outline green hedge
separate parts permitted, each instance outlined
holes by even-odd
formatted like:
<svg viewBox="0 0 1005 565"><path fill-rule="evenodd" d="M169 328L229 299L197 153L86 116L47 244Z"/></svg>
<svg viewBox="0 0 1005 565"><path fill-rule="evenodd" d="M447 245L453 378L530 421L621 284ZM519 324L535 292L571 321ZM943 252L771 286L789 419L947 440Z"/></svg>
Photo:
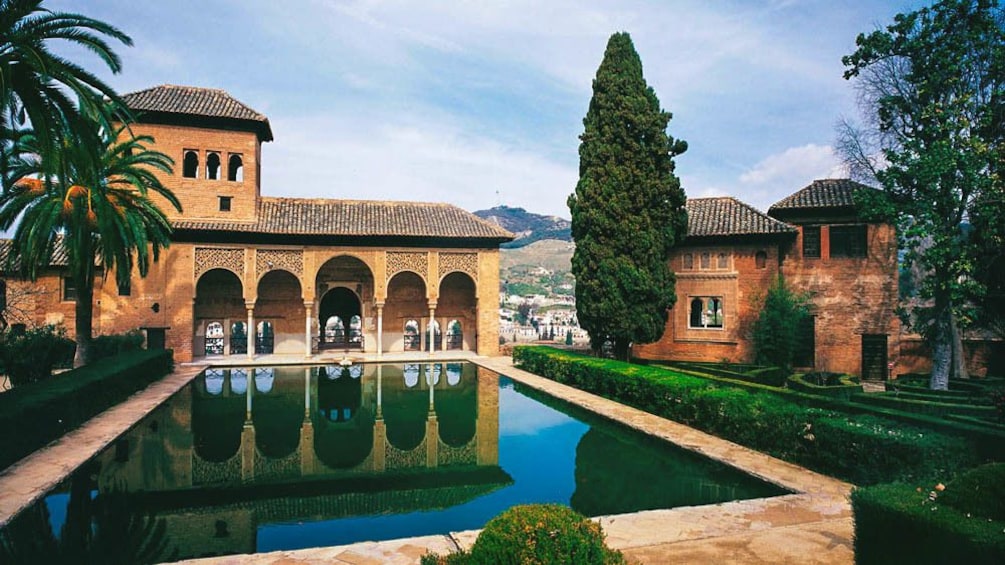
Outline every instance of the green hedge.
<svg viewBox="0 0 1005 565"><path fill-rule="evenodd" d="M653 364L669 367L673 369L680 369L694 371L723 378L774 387L785 387L786 373L780 367L768 367L757 365L725 364L686 362L657 362Z"/></svg>
<svg viewBox="0 0 1005 565"><path fill-rule="evenodd" d="M140 351L126 353L99 361L45 380L18 387L0 395L0 430L7 430L0 437L0 469L5 468L79 426L89 419L171 372L173 367L172 352L168 350Z"/></svg>
<svg viewBox="0 0 1005 565"><path fill-rule="evenodd" d="M896 563L928 564L965 563L969 565L1005 563L1005 522L989 520L965 513L943 503L932 484L921 488L916 485L895 483L855 489L851 497L854 516L855 562L860 565Z"/></svg>
<svg viewBox="0 0 1005 565"><path fill-rule="evenodd" d="M869 484L909 478L941 476L950 471L974 466L980 462L973 441L869 415L844 414L838 411L804 406L773 393L758 392L718 385L713 381L662 368L636 365L589 357L542 346L522 346L514 349L514 360L524 369L550 379L586 390L679 422L729 440L858 484Z"/></svg>
<svg viewBox="0 0 1005 565"><path fill-rule="evenodd" d="M992 406L986 405L982 406L970 404L921 400L900 397L895 393L885 393L857 394L852 397L853 401L861 403L929 415L943 418L951 414L978 417L990 420L997 418L997 410Z"/></svg>
<svg viewBox="0 0 1005 565"><path fill-rule="evenodd" d="M831 385L819 385L809 380L806 374L799 373L788 378L788 387L793 390L810 394L820 395L847 401L851 398L852 394L864 392L861 384L857 382L849 375L840 375L837 377L838 383Z"/></svg>

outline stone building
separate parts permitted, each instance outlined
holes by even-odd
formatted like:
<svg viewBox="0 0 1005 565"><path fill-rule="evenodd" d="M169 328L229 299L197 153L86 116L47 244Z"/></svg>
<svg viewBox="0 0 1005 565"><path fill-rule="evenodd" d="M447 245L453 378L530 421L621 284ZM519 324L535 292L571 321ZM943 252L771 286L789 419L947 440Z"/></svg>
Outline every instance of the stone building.
<svg viewBox="0 0 1005 565"><path fill-rule="evenodd" d="M221 90L165 85L122 96L139 120L131 128L134 134L154 136L156 149L175 159L175 173L161 178L183 204L181 214L162 202L174 226L173 242L145 278L134 277L126 288L118 288L113 277L98 277L95 288L94 327L96 334L117 333L139 328L147 334L148 345L172 347L179 362L206 355L245 356L270 352L306 355L326 349L357 350L368 353L414 350L468 350L491 356L498 349L499 244L513 238L510 233L452 205L433 203L267 197L261 192L261 144L274 139L268 119ZM51 272L29 286L36 290L24 300L25 323L61 323L72 333L74 290L54 262ZM22 287L27 283L9 280L9 286Z"/></svg>
<svg viewBox="0 0 1005 565"><path fill-rule="evenodd" d="M897 243L893 225L863 222L857 213L852 198L854 191L872 189L846 179L818 180L770 207L767 215L732 197L688 199L687 208L689 219L688 236L669 259L677 277L677 301L669 315L664 337L652 344L636 346L634 353L641 358L715 362L750 362L755 358L750 332L768 288L780 273L790 288L810 295L812 316L803 330L807 340L795 363L801 367L854 374L877 380L888 376L888 363L898 360L899 321L895 313L898 298Z"/></svg>

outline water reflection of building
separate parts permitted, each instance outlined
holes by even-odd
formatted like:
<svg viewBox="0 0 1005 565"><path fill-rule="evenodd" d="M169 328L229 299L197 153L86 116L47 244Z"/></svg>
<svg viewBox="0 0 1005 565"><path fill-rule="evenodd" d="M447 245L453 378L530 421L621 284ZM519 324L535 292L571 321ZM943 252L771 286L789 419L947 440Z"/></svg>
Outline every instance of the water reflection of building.
<svg viewBox="0 0 1005 565"><path fill-rule="evenodd" d="M165 519L169 545L179 549L179 558L256 551L256 531L260 524L427 510L462 503L511 481L498 466L498 376L470 364L431 363L399 366L369 365L208 370L190 389L165 403L100 458L99 490L124 489L135 497L139 505Z"/></svg>

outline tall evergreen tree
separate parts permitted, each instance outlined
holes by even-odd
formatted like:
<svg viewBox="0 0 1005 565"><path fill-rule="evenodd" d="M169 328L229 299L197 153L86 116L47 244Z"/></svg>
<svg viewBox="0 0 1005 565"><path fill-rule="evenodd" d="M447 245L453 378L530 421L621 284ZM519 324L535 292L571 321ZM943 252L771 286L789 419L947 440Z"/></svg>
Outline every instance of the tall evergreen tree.
<svg viewBox="0 0 1005 565"><path fill-rule="evenodd" d="M627 359L631 342L654 342L664 331L667 312L675 303L674 277L668 266L668 252L686 233L685 195L674 172L674 157L686 151L686 142L669 137L666 130L672 114L661 109L659 101L644 79L641 62L628 33L612 34L593 84L593 96L584 122L585 130L580 139L580 179L568 202L572 217L572 233L576 246L571 269L576 278L577 312L581 326L590 333L592 348L597 352L605 341L613 341L615 357Z"/></svg>

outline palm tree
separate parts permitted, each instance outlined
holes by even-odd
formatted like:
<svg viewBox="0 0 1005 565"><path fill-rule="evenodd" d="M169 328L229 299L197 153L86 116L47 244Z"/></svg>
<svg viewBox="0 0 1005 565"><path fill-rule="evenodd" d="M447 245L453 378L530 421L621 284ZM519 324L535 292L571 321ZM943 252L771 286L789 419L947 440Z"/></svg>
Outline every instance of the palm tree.
<svg viewBox="0 0 1005 565"><path fill-rule="evenodd" d="M42 0L0 0L0 168L4 189L11 187L18 179L10 175L9 164L15 159L21 130L29 122L37 137L36 143L45 153L57 145L70 123L70 131L75 130L84 110L92 110L101 104L101 96L123 106L114 90L93 74L74 63L51 52L48 46L57 40L85 48L98 56L115 74L121 70L121 62L104 38L110 38L131 46L130 37L111 25L78 14L53 12L41 6Z"/></svg>
<svg viewBox="0 0 1005 565"><path fill-rule="evenodd" d="M148 136L133 136L124 123L112 128L103 127L96 116L79 122L86 129L61 137L64 141L49 154L40 153L38 136L30 133L22 137L16 162L11 173L22 180L0 196L0 229L8 229L20 218L14 234L7 267L32 280L47 266L54 250L61 245L67 251L69 275L76 286L75 323L76 352L73 366L80 366L87 361L92 332L92 305L95 276L100 267L106 275L113 272L119 285L128 284L134 265L142 277L147 274L151 259L157 261L161 248L169 246L171 229L168 219L151 197L156 194L180 211L180 202L159 180L157 172L171 174L173 162L169 156L147 147L153 140Z"/></svg>

